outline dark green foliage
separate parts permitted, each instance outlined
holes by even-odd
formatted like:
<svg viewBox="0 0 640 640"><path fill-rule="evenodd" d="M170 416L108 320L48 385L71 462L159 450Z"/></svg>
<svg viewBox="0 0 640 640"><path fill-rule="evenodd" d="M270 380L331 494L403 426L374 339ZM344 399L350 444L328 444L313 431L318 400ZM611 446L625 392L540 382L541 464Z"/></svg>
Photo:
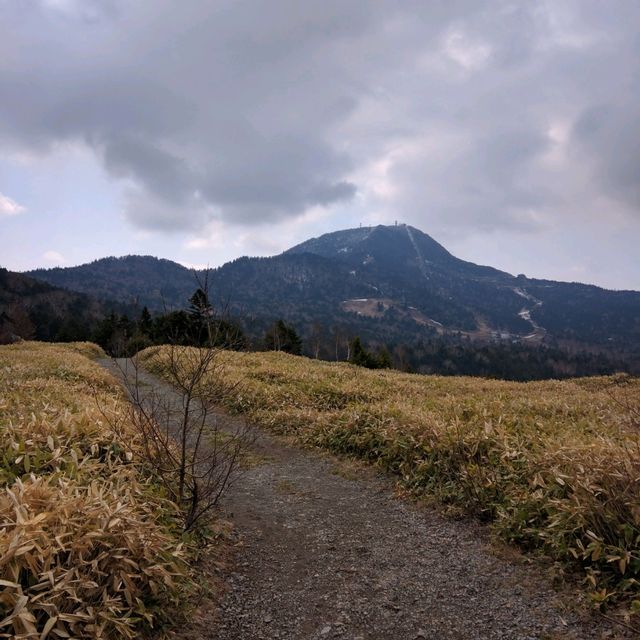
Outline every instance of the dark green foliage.
<svg viewBox="0 0 640 640"><path fill-rule="evenodd" d="M386 348L380 348L375 355L364 348L359 337L355 337L350 344L350 353L349 362L353 364L371 369L390 368L393 366L391 356Z"/></svg>
<svg viewBox="0 0 640 640"><path fill-rule="evenodd" d="M164 311L182 307L189 294L193 291L194 281L193 271L174 262L149 256L126 256L120 258L112 257L104 258L81 266L68 268L39 269L31 271L28 275L56 286L88 294L102 300L118 300L130 304L146 306L151 310Z"/></svg>
<svg viewBox="0 0 640 640"><path fill-rule="evenodd" d="M207 292L199 287L189 300L189 326L187 334L187 343L196 346L209 346L236 349L245 348L245 339L242 330L236 323L216 313L211 304Z"/></svg>
<svg viewBox="0 0 640 640"><path fill-rule="evenodd" d="M239 324L231 320L217 319L215 322L214 345L238 351L246 349L248 343L243 331Z"/></svg>
<svg viewBox="0 0 640 640"><path fill-rule="evenodd" d="M144 306L141 313L140 318L138 322L138 329L141 334L149 336L151 335L153 327L153 322L152 317L149 310L147 306Z"/></svg>
<svg viewBox="0 0 640 640"><path fill-rule="evenodd" d="M126 304L110 302L101 302L86 295L57 288L24 275L0 268L0 315L3 319L0 325L0 341L6 341L14 335L24 339L64 342L89 339L96 329L99 321L111 312L121 313L127 310Z"/></svg>
<svg viewBox="0 0 640 640"><path fill-rule="evenodd" d="M75 317L67 317L61 324L55 335L54 340L56 342L63 342L86 341L90 339L91 335L90 326Z"/></svg>
<svg viewBox="0 0 640 640"><path fill-rule="evenodd" d="M355 337L350 344L350 353L349 362L356 365L373 369L378 368L376 358L362 346L360 337Z"/></svg>
<svg viewBox="0 0 640 640"><path fill-rule="evenodd" d="M394 364L398 365L398 361L402 359L404 365L398 368L425 374L464 375L522 381L545 379L557 379L608 374L627 371L629 367L624 362L603 354L580 351L573 353L551 346L531 346L507 343L475 344L465 340L453 340L433 339L413 344L411 349L399 347L394 348Z"/></svg>
<svg viewBox="0 0 640 640"><path fill-rule="evenodd" d="M247 344L260 349L278 317L296 328L309 356L339 360L347 360L348 344L357 334L375 355L378 348L388 345L393 366L406 370L529 379L578 375L625 370L640 372L640 293L631 291L608 291L588 285L537 280L462 261L421 231L402 225L355 229L326 234L271 258L240 258L208 273L195 273L178 264L149 257L109 258L79 267L32 272L38 277L69 288L148 306L156 319L152 328L140 319L137 330L156 343L173 335L184 344L205 344L209 339L205 308L219 309L221 299L230 301L227 315L241 318ZM39 311L32 303L28 310L39 340L82 334L77 326L63 326L65 317L82 318L82 313L66 310L61 314L48 305ZM185 328L182 316L172 316L160 323L160 315L183 308L191 296L190 315L201 316L200 329ZM215 291L220 300L203 300L193 293L195 278L208 280L208 291ZM545 331L531 339L532 324L518 314L525 308ZM216 335L225 334L224 342L236 342L235 329L220 322ZM344 303L361 299L370 302L369 310L361 312ZM331 335L334 327L340 327L340 336ZM125 309L108 308L121 314Z"/></svg>
<svg viewBox="0 0 640 640"><path fill-rule="evenodd" d="M150 345L169 344L188 346L209 346L233 349L241 349L245 347L246 341L241 328L232 320L216 316L203 290L199 289L190 298L188 311L180 310L152 316L147 307L143 308L137 323L131 322L127 316L108 315L98 325L91 338L113 356L131 356Z"/></svg>
<svg viewBox="0 0 640 640"><path fill-rule="evenodd" d="M150 337L155 344L171 344L188 345L191 341L191 317L185 310L173 311L159 316L155 319Z"/></svg>
<svg viewBox="0 0 640 640"><path fill-rule="evenodd" d="M378 350L376 359L378 363L378 368L385 368L385 369L393 367L393 363L391 355L385 346Z"/></svg>
<svg viewBox="0 0 640 640"><path fill-rule="evenodd" d="M246 330L258 341L276 318L282 318L300 328L300 335L307 345L316 341L310 340L314 324L347 326L349 335L360 335L368 344L416 344L444 332L445 343L459 332L477 332L481 325L501 334L507 334L506 343L521 339L532 331L532 325L518 314L528 308L533 319L547 330L546 340L560 340L583 349L596 346L640 367L640 292L614 292L587 285L536 280L459 260L425 233L402 225L355 229L326 234L271 258L241 258L209 272L209 288L231 303L230 313L246 317ZM39 270L32 274L51 283L99 296L144 304L157 313L182 307L193 291L194 275L200 278L205 274L193 272L175 263L150 257L130 256L100 260L88 265L65 269ZM344 300L373 299L379 318L344 311ZM326 349L326 358L334 350Z"/></svg>
<svg viewBox="0 0 640 640"><path fill-rule="evenodd" d="M217 326L213 321L214 312L211 305L207 294L202 288L198 288L189 299L189 323L187 343L197 346L216 345L217 339Z"/></svg>
<svg viewBox="0 0 640 640"><path fill-rule="evenodd" d="M302 351L302 342L294 328L280 319L271 326L266 333L264 339L265 349L271 351L282 351L296 355L300 355Z"/></svg>
<svg viewBox="0 0 640 640"><path fill-rule="evenodd" d="M189 312L194 318L203 319L209 316L212 312L212 308L207 294L202 288L198 288L190 298L189 301Z"/></svg>
<svg viewBox="0 0 640 640"><path fill-rule="evenodd" d="M551 281L529 280L526 288L544 303L532 311L532 317L543 326L557 339L577 341L623 350L634 345L640 348L640 293L633 291L609 291L593 286L576 283L560 283Z"/></svg>
<svg viewBox="0 0 640 640"><path fill-rule="evenodd" d="M93 341L100 345L104 350L113 355L119 357L130 356L134 353L132 350L131 341L135 338L140 338L136 330L136 325L131 321L127 315L118 315L112 312L99 323L93 335Z"/></svg>

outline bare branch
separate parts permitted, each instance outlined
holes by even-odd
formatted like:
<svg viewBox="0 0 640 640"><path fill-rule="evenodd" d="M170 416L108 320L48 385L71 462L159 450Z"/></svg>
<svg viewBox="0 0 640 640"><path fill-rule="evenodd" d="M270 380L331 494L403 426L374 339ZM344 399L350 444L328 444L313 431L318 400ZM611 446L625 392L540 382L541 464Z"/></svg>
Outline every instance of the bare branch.
<svg viewBox="0 0 640 640"><path fill-rule="evenodd" d="M220 424L219 414L215 410L236 387L225 384L222 345L228 346L228 335L221 335L229 325L220 312L215 313L209 302L209 271L196 278L198 289L190 301L194 316L193 335L176 335L165 351L164 378L170 383L163 389L149 383L149 376L140 366L137 356L124 360L114 359L131 402L130 419L141 438L147 462L170 496L182 509L185 530L191 530L218 505L219 500L238 468L243 454L253 438L252 431L244 420L229 429ZM186 348L185 342L199 346ZM108 421L108 411L102 411Z"/></svg>

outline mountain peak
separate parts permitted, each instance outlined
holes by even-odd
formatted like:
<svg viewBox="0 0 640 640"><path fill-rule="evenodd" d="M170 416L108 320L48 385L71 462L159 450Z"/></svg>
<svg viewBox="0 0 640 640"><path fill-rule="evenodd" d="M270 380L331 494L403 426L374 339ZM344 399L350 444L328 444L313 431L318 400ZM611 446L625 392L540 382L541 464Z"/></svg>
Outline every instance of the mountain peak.
<svg viewBox="0 0 640 640"><path fill-rule="evenodd" d="M300 244L275 257L239 259L211 271L209 282L211 289L257 323L281 317L305 327L313 323L331 326L344 325L373 339L407 344L435 336L465 336L470 340L517 340L525 344L536 344L547 339L568 340L608 348L627 348L627 344L638 344L640 308L640 292L609 292L582 285L515 277L491 267L478 265L456 258L430 236L407 224L361 227L328 233ZM156 310L183 307L198 285L195 274L179 264L146 256L127 256L100 260L80 267L30 272L32 276L61 287L119 301L135 301Z"/></svg>
<svg viewBox="0 0 640 640"><path fill-rule="evenodd" d="M313 238L289 249L286 253L311 253L333 259L337 258L342 259L357 258L368 255L374 258L394 256L399 259L416 258L423 261L443 263L456 260L445 248L424 232L405 224L381 225L355 228L327 233L317 238Z"/></svg>

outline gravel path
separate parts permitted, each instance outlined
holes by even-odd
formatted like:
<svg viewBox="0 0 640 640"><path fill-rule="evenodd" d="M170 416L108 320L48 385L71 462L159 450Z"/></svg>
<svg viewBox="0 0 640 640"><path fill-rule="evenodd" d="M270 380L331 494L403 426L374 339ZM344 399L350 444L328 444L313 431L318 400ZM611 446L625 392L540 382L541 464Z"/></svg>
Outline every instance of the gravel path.
<svg viewBox="0 0 640 640"><path fill-rule="evenodd" d="M228 588L218 608L201 606L196 620L180 637L225 640L283 639L292 640L341 638L347 640L482 639L583 639L631 637L559 604L561 599L538 568L497 556L487 541L486 531L477 524L446 519L437 512L394 497L389 481L368 470L355 473L344 472L346 466L332 457L291 447L260 430L254 447L257 462L239 476L226 494L223 506L236 528L241 540L234 567L227 579ZM169 387L143 371L142 383L164 394L174 394ZM219 414L214 418L233 428L234 419Z"/></svg>

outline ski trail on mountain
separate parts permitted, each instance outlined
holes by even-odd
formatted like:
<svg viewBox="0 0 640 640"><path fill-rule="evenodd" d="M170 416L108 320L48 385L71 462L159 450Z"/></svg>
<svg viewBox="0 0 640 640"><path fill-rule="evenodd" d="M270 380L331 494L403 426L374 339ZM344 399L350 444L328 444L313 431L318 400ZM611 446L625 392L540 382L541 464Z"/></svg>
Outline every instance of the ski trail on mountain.
<svg viewBox="0 0 640 640"><path fill-rule="evenodd" d="M426 267L426 262L422 255L417 243L409 226L405 224L405 229L412 245L416 253L418 260L418 267L424 278L428 280L429 276Z"/></svg>
<svg viewBox="0 0 640 640"><path fill-rule="evenodd" d="M533 306L529 308L524 307L518 314L519 317L526 321L533 327L533 334L524 337L524 339L542 339L546 334L546 329L537 323L531 316L533 310L543 305L543 302L520 287L513 288L513 290L517 295L533 303Z"/></svg>

